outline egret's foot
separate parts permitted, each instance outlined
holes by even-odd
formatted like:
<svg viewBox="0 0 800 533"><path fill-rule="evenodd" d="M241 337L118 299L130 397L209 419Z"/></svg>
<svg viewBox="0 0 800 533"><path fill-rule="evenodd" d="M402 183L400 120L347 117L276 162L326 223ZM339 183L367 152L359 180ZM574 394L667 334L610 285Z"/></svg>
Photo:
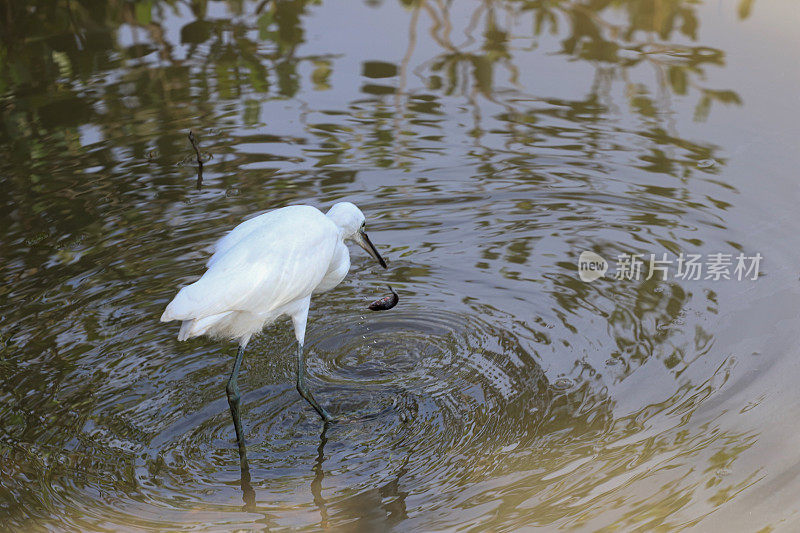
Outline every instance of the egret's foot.
<svg viewBox="0 0 800 533"><path fill-rule="evenodd" d="M331 415L328 411L320 407L319 409L315 409L319 415L322 421L325 425L339 423L342 419L339 417L335 417Z"/></svg>
<svg viewBox="0 0 800 533"><path fill-rule="evenodd" d="M310 404L319 415L325 423L333 423L337 420L330 413L321 406L320 406L311 393L303 384L299 383L297 386L297 390L302 397Z"/></svg>
<svg viewBox="0 0 800 533"><path fill-rule="evenodd" d="M346 415L348 416L337 417L336 422L344 423L348 423L356 421L359 421L363 419L363 417L356 415Z"/></svg>
<svg viewBox="0 0 800 533"><path fill-rule="evenodd" d="M320 412L318 412L322 420L325 424L334 423L338 422L338 418L331 415L328 411L323 408L320 407Z"/></svg>
<svg viewBox="0 0 800 533"><path fill-rule="evenodd" d="M314 409L319 415L325 423L330 423L337 422L335 418L329 414L327 410L320 406L306 386L305 383L305 366L303 348L302 344L299 340L298 344L297 355L297 375L296 388L299 393Z"/></svg>
<svg viewBox="0 0 800 533"><path fill-rule="evenodd" d="M358 412L337 418L335 421L345 423L360 421L366 421L376 419L389 414L393 409L393 405L376 412Z"/></svg>
<svg viewBox="0 0 800 533"><path fill-rule="evenodd" d="M314 409L315 409L322 420L324 424L329 424L338 422L339 418L333 416L324 408L319 405L313 398L309 392L310 401L306 398Z"/></svg>
<svg viewBox="0 0 800 533"><path fill-rule="evenodd" d="M324 423L335 423L337 420L337 418L333 417L326 409L320 406L314 401L312 405L315 409L321 418Z"/></svg>

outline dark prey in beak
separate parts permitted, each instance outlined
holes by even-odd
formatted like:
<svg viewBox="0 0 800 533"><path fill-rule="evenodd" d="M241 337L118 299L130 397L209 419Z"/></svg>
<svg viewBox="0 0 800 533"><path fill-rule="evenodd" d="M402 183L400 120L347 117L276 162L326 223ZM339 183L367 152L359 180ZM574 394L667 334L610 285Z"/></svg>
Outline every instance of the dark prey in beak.
<svg viewBox="0 0 800 533"><path fill-rule="evenodd" d="M374 311L387 310L393 308L399 301L399 296L389 284L387 286L391 292L391 294L375 301L368 306L369 309Z"/></svg>

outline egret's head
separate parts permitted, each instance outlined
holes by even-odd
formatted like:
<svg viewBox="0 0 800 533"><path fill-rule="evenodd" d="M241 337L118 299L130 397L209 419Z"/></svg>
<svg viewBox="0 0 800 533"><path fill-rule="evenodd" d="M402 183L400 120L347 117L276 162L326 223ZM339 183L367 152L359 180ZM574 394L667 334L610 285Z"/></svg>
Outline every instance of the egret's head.
<svg viewBox="0 0 800 533"><path fill-rule="evenodd" d="M370 240L365 231L365 217L358 207L349 202L339 202L332 206L326 214L340 229L345 240L352 240L370 254L383 268L387 268L385 261L380 255Z"/></svg>

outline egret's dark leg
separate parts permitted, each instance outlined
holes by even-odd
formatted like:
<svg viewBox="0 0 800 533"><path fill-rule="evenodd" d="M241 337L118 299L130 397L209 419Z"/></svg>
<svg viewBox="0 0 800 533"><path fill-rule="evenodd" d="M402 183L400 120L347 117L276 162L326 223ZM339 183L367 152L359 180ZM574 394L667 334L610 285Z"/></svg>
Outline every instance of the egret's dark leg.
<svg viewBox="0 0 800 533"><path fill-rule="evenodd" d="M297 389L300 394L317 412L326 423L336 421L325 409L321 407L307 388L305 384L305 363L302 343L298 343L297 356Z"/></svg>
<svg viewBox="0 0 800 533"><path fill-rule="evenodd" d="M237 380L240 367L243 359L244 347L240 346L237 353L233 369L227 384L226 389L227 397L234 424L237 440L240 451L240 459L243 455L244 447L244 438L240 416L240 395ZM246 461L246 455L244 460Z"/></svg>
<svg viewBox="0 0 800 533"><path fill-rule="evenodd" d="M240 460L241 476L241 485L245 510L252 511L255 507L255 492L250 483L251 479L240 415L240 397L238 385L238 375L243 358L244 347L240 345L236 357L233 369L227 384L226 389L227 396L237 438L237 442Z"/></svg>

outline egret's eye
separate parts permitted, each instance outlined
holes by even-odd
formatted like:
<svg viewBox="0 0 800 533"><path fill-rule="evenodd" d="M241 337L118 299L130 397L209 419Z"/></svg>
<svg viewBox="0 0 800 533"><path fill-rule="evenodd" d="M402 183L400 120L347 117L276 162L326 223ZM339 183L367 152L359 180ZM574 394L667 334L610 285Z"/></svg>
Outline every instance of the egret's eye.
<svg viewBox="0 0 800 533"><path fill-rule="evenodd" d="M363 231L364 229L365 231L365 222L362 222L360 229Z"/></svg>

